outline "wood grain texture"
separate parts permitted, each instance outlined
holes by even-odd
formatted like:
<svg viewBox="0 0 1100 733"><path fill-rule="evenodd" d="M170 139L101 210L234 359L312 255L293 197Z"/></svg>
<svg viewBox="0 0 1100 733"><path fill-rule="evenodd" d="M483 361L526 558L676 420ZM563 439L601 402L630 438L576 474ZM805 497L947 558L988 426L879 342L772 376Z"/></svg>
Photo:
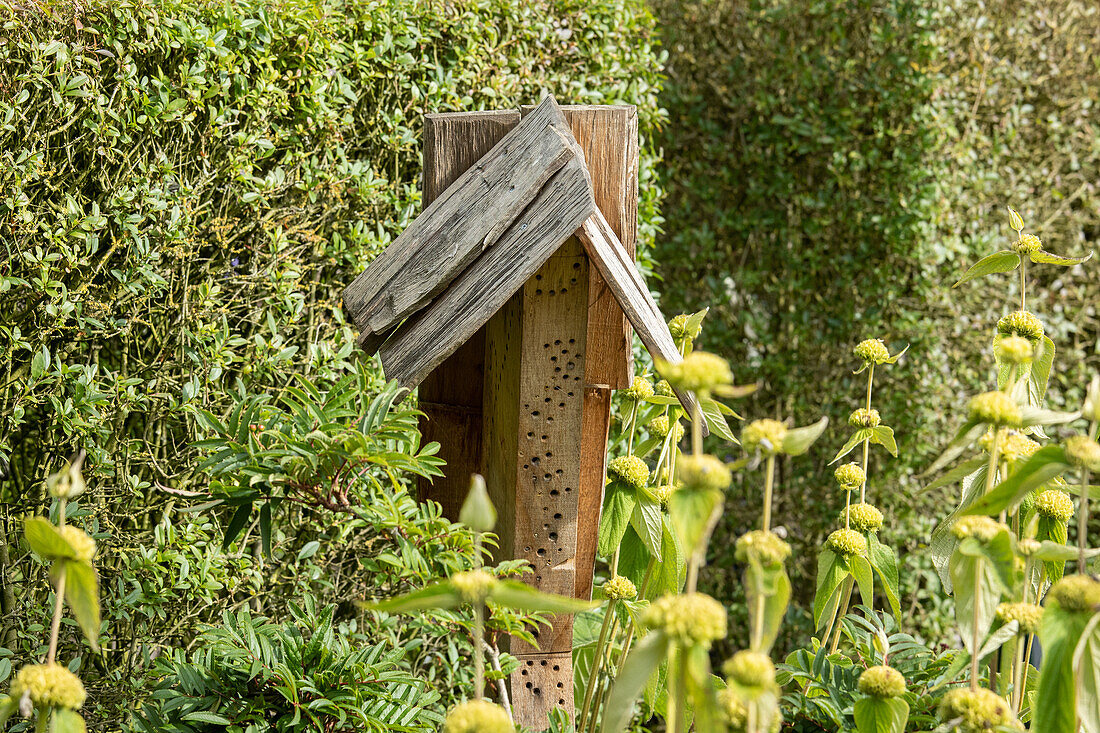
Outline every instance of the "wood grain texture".
<svg viewBox="0 0 1100 733"><path fill-rule="evenodd" d="M406 320L380 349L386 376L409 388L416 386L425 376L478 330L576 230L595 209L589 178L583 162L578 155L557 172L524 211L500 237L494 246L484 252L425 308Z"/></svg>
<svg viewBox="0 0 1100 733"><path fill-rule="evenodd" d="M610 422L611 391L607 386L585 384L584 393L578 505L578 533L574 597L591 599L594 570L597 552L598 528L603 504L607 457L607 445Z"/></svg>
<svg viewBox="0 0 1100 733"><path fill-rule="evenodd" d="M403 319L426 305L483 251L491 247L543 188L558 170L578 154L562 113L551 95L428 205L391 245L384 250L343 292L345 310L362 331L383 334Z"/></svg>
<svg viewBox="0 0 1100 733"><path fill-rule="evenodd" d="M573 672L571 651L549 654L524 654L519 657L520 666L509 676L513 693L513 709L515 721L538 721L529 725L539 731L546 727L549 713L554 708L563 708L572 720L575 716L572 682Z"/></svg>
<svg viewBox="0 0 1100 733"><path fill-rule="evenodd" d="M653 356L670 363L682 362L682 357L669 331L665 320L636 268L601 213L597 213L584 222L578 234L593 265L603 273L605 280L645 346ZM689 416L694 415L698 403L694 394L681 390L676 390L677 396ZM705 423L703 429L706 434Z"/></svg>
<svg viewBox="0 0 1100 733"><path fill-rule="evenodd" d="M485 348L485 330L483 326L422 381L418 388L419 408L422 412L419 425L424 443L435 441L441 445L440 456L447 461L443 476L434 479L418 478L419 497L439 501L447 518L456 521L469 486L469 478L472 473L484 473L481 445ZM504 137L520 121L518 110L431 114L424 117L424 156L423 195L425 205L430 204L452 183Z"/></svg>

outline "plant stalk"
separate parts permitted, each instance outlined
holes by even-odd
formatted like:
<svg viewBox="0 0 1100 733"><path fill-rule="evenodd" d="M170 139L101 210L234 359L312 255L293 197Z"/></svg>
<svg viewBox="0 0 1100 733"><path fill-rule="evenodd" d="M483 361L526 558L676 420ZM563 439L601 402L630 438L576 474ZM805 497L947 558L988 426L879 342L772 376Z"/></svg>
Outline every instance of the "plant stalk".
<svg viewBox="0 0 1100 733"><path fill-rule="evenodd" d="M854 577L850 576L846 580L847 586L843 602L838 608L838 612L835 618L835 629L833 629L833 639L830 648L829 654L835 653L838 649L843 623L843 619L847 612L852 596L855 583Z"/></svg>
<svg viewBox="0 0 1100 733"><path fill-rule="evenodd" d="M770 531L773 493L775 462L775 454L770 454L766 460L762 525L765 532Z"/></svg>
<svg viewBox="0 0 1100 733"><path fill-rule="evenodd" d="M608 635L611 620L614 615L614 609L615 601L609 601L602 623L593 659L593 666L586 685L585 695L581 713L577 721L577 731L584 731L591 706L600 670L603 663L603 652Z"/></svg>

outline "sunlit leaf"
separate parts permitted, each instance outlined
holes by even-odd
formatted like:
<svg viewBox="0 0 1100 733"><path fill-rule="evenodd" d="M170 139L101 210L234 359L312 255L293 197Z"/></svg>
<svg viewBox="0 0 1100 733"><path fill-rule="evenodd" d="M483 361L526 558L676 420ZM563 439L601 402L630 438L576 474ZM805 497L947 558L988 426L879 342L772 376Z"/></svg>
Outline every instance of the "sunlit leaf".
<svg viewBox="0 0 1100 733"><path fill-rule="evenodd" d="M854 433L838 452L830 464L835 463L852 451L858 445L871 438L872 434L871 428L861 428Z"/></svg>
<svg viewBox="0 0 1100 733"><path fill-rule="evenodd" d="M462 598L449 582L443 581L432 584L414 592L383 601L364 604L364 610L383 612L393 614L414 612L430 609L438 609L443 610L457 608L462 602Z"/></svg>
<svg viewBox="0 0 1100 733"><path fill-rule="evenodd" d="M498 605L521 611L551 613L555 614L572 613L591 609L599 605L597 602L540 592L522 582L510 580L501 580L493 585L489 593L489 600Z"/></svg>
<svg viewBox="0 0 1100 733"><path fill-rule="evenodd" d="M1082 257L1072 257L1057 255L1043 250L1039 250L1028 254L1032 263L1057 265L1069 267L1081 264L1091 259L1092 253Z"/></svg>
<svg viewBox="0 0 1100 733"><path fill-rule="evenodd" d="M625 661L622 671L615 680L608 699L603 727L604 733L623 733L634 716L635 706L647 682L665 658L669 645L668 639L661 631L653 631L635 643Z"/></svg>
<svg viewBox="0 0 1100 733"><path fill-rule="evenodd" d="M909 714L909 705L903 698L880 698L867 696L857 700L854 705L854 715L858 733L904 733Z"/></svg>
<svg viewBox="0 0 1100 733"><path fill-rule="evenodd" d="M962 284L981 276L1012 271L1020 265L1020 256L1009 250L1001 250L980 260L968 269L959 281L955 283L953 287L957 287Z"/></svg>
<svg viewBox="0 0 1100 733"><path fill-rule="evenodd" d="M967 515L996 515L1018 504L1032 491L1070 468L1064 451L1059 445L1048 445L1038 450L1011 475L987 494L978 498L962 512Z"/></svg>
<svg viewBox="0 0 1100 733"><path fill-rule="evenodd" d="M829 421L827 417L823 417L818 421L808 426L787 430L782 442L782 452L787 455L796 456L804 454L809 448L820 436L827 426Z"/></svg>

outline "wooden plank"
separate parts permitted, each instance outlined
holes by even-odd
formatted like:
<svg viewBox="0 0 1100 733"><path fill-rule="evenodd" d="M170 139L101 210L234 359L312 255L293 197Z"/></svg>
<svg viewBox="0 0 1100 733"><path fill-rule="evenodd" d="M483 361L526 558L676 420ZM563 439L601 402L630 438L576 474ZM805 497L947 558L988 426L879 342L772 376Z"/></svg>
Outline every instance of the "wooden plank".
<svg viewBox="0 0 1100 733"><path fill-rule="evenodd" d="M418 389L419 408L423 414L419 422L423 442L439 442L440 454L447 462L442 477L418 479L419 497L439 501L447 518L456 521L468 488L471 473L485 473L482 458L482 410L486 329L482 328L424 379ZM516 110L430 114L425 116L423 151L424 162L423 197L426 206L435 200L444 190L494 146L519 122L520 116Z"/></svg>
<svg viewBox="0 0 1100 733"><path fill-rule="evenodd" d="M591 597L597 549L598 530L604 495L607 455L607 446L610 421L611 389L604 385L585 384L584 399L578 506L578 537L574 597L587 599Z"/></svg>
<svg viewBox="0 0 1100 733"><path fill-rule="evenodd" d="M424 377L479 329L546 261L595 209L588 174L579 156L560 169L520 217L516 219L495 245L486 251L428 306L404 322L380 349L386 376L409 388L417 385Z"/></svg>
<svg viewBox="0 0 1100 733"><path fill-rule="evenodd" d="M420 216L346 288L343 295L345 310L361 330L383 334L404 318L423 307L486 249L490 248L535 197L558 170L578 154L562 113L551 95L543 103L424 209Z"/></svg>
<svg viewBox="0 0 1100 733"><path fill-rule="evenodd" d="M520 665L511 675L510 681L513 692L513 715L516 721L538 721L528 725L538 731L546 728L549 712L554 708L564 709L571 720L575 717L575 711L572 686L572 651L547 654L520 655L519 659Z"/></svg>
<svg viewBox="0 0 1100 733"><path fill-rule="evenodd" d="M617 300L647 349L653 356L670 363L678 363L683 360L664 318L632 262L602 214L598 212L584 222L578 235L594 265L600 269ZM698 403L694 394L677 389L677 396L690 417L694 415ZM703 428L704 434L708 431L704 422Z"/></svg>

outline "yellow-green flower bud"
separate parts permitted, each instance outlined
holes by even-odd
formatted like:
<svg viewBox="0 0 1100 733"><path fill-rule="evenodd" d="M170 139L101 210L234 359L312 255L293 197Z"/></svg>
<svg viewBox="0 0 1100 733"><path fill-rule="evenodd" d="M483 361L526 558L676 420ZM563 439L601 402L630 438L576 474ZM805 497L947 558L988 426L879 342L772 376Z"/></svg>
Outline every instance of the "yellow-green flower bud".
<svg viewBox="0 0 1100 733"><path fill-rule="evenodd" d="M1031 342L1020 336L1009 336L1001 339L997 347L997 356L1002 361L1011 364L1025 364L1031 362L1033 358L1033 348Z"/></svg>
<svg viewBox="0 0 1100 733"><path fill-rule="evenodd" d="M1028 603L1000 603L996 610L996 616L1004 624L1014 621L1019 622L1019 634L1033 634L1037 632L1042 618L1043 608L1037 605Z"/></svg>
<svg viewBox="0 0 1100 733"><path fill-rule="evenodd" d="M649 478L649 469L645 462L635 456L629 455L619 457L610 461L608 465L608 476L613 480L621 481L636 488L641 488L645 486Z"/></svg>
<svg viewBox="0 0 1100 733"><path fill-rule="evenodd" d="M854 355L865 363L882 364L890 359L889 351L882 340L878 339L867 339L858 343L854 350Z"/></svg>
<svg viewBox="0 0 1100 733"><path fill-rule="evenodd" d="M1023 727L1016 718L1009 703L1003 698L991 691L983 688L959 688L948 691L941 701L938 711L941 722L959 721L956 730L960 733L988 733L1002 727L1023 730Z"/></svg>
<svg viewBox="0 0 1100 733"><path fill-rule="evenodd" d="M1025 557L1029 557L1033 555L1041 549L1042 545L1039 541L1030 538L1026 538L1018 541L1016 549L1021 556Z"/></svg>
<svg viewBox="0 0 1100 733"><path fill-rule="evenodd" d="M733 376L727 361L719 356L704 351L693 351L685 357L682 362L675 364L666 364L663 371L670 384L691 391L711 391L718 386L733 384Z"/></svg>
<svg viewBox="0 0 1100 733"><path fill-rule="evenodd" d="M611 600L629 600L634 599L637 595L637 591L636 587L632 581L624 576L616 575L604 583L603 590L605 597Z"/></svg>
<svg viewBox="0 0 1100 733"><path fill-rule="evenodd" d="M1003 459L1012 462L1018 461L1030 457L1041 447L1038 443L1025 435L1015 430L1002 428L999 431L999 453ZM988 431L979 441L980 447L988 453L992 446L992 431Z"/></svg>
<svg viewBox="0 0 1100 733"><path fill-rule="evenodd" d="M969 403L969 411L970 419L976 421L998 426L1018 427L1021 422L1021 415L1019 407L1013 398L1008 394L1000 391L991 391L973 397Z"/></svg>
<svg viewBox="0 0 1100 733"><path fill-rule="evenodd" d="M76 710L82 706L86 698L85 689L80 679L66 668L56 664L44 664L22 667L11 686L11 698L18 700L27 697L36 708L40 709L55 707Z"/></svg>
<svg viewBox="0 0 1100 733"><path fill-rule="evenodd" d="M881 424L881 419L879 411L875 409L860 408L851 413L848 420L850 426L862 428L871 428L876 427Z"/></svg>
<svg viewBox="0 0 1100 733"><path fill-rule="evenodd" d="M760 419L747 424L742 432L741 441L745 450L750 453L760 452L766 455L774 455L781 452L783 441L788 431L787 426L782 422L771 419Z"/></svg>
<svg viewBox="0 0 1100 733"><path fill-rule="evenodd" d="M844 556L856 555L863 556L867 554L867 541L863 534L853 529L838 529L831 533L826 541L826 546L836 554Z"/></svg>
<svg viewBox="0 0 1100 733"><path fill-rule="evenodd" d="M661 438L667 437L670 429L670 421L668 415L660 415L651 420L647 425L647 429L654 435ZM672 441L675 445L682 439L685 431L683 425L677 420L672 426L673 434Z"/></svg>
<svg viewBox="0 0 1100 733"><path fill-rule="evenodd" d="M1095 612L1100 604L1100 583L1085 575L1070 575L1055 583L1048 593L1048 599L1055 601L1063 609L1070 612Z"/></svg>
<svg viewBox="0 0 1100 733"><path fill-rule="evenodd" d="M847 525L860 532L877 531L883 525L883 513L869 503L858 503L849 506L839 515L839 523L844 524L847 517Z"/></svg>
<svg viewBox="0 0 1100 733"><path fill-rule="evenodd" d="M655 386L655 394L671 398L675 394L667 380L661 379Z"/></svg>
<svg viewBox="0 0 1100 733"><path fill-rule="evenodd" d="M671 484L665 484L659 486L653 487L651 491L654 497L660 504L665 505L669 503L672 494L675 490L675 486Z"/></svg>
<svg viewBox="0 0 1100 733"><path fill-rule="evenodd" d="M743 650L738 652L724 663L723 670L726 676L744 687L753 688L772 688L775 684L775 668L773 662L768 656L761 653L749 650Z"/></svg>
<svg viewBox="0 0 1100 733"><path fill-rule="evenodd" d="M1065 453L1071 464L1092 471L1100 471L1100 444L1084 435L1075 435L1067 439L1064 444Z"/></svg>
<svg viewBox="0 0 1100 733"><path fill-rule="evenodd" d="M1035 509L1040 515L1059 522L1066 523L1073 515L1075 510L1073 501L1067 492L1057 489L1049 489L1039 493L1035 500Z"/></svg>
<svg viewBox="0 0 1100 733"><path fill-rule="evenodd" d="M1032 342L1040 340L1044 334L1044 328L1042 322L1033 314L1027 311L1019 310L1002 317L998 322L997 327L999 333L1005 336L1020 336Z"/></svg>
<svg viewBox="0 0 1100 733"><path fill-rule="evenodd" d="M443 733L514 733L514 726L508 714L502 707L485 700L471 700L457 705L448 712L443 727Z"/></svg>
<svg viewBox="0 0 1100 733"><path fill-rule="evenodd" d="M458 593L465 603L479 604L484 602L489 592L498 580L491 574L484 570L478 569L469 571L455 573L449 579L450 584Z"/></svg>
<svg viewBox="0 0 1100 733"><path fill-rule="evenodd" d="M58 529L61 535L75 551L77 559L83 562L91 563L96 551L96 544L94 540L82 530L72 525L66 525Z"/></svg>
<svg viewBox="0 0 1100 733"><path fill-rule="evenodd" d="M841 488L850 491L858 490L864 483L866 479L866 474L859 464L852 462L839 466L834 472L834 477Z"/></svg>
<svg viewBox="0 0 1100 733"><path fill-rule="evenodd" d="M57 472L49 476L46 480L46 487L52 497L62 499L72 499L84 493L86 486L82 473L82 466L84 459L84 454L82 450L77 458Z"/></svg>
<svg viewBox="0 0 1100 733"><path fill-rule="evenodd" d="M711 455L706 454L696 455L688 454L680 456L676 465L676 475L682 488L696 490L724 490L731 484L731 473L728 467L719 459Z"/></svg>
<svg viewBox="0 0 1100 733"><path fill-rule="evenodd" d="M727 630L727 614L723 606L711 597L700 593L690 593L682 595L662 597L653 602L644 614L644 623L649 628L663 631L674 641L682 645L698 644L708 647L716 640L725 637Z"/></svg>
<svg viewBox="0 0 1100 733"><path fill-rule="evenodd" d="M694 325L690 323L691 316L687 314L681 314L674 317L669 321L668 325L670 333L674 339L679 340L685 337L691 339L695 339L701 331L701 322Z"/></svg>
<svg viewBox="0 0 1100 733"><path fill-rule="evenodd" d="M1090 421L1096 421L1100 420L1100 375L1094 375L1086 391L1086 395L1082 405L1081 413L1083 418Z"/></svg>
<svg viewBox="0 0 1100 733"><path fill-rule="evenodd" d="M989 542L1001 531L1007 529L1005 525L987 516L974 515L961 517L955 520L951 527L952 533L959 539L964 539L972 536L982 542Z"/></svg>
<svg viewBox="0 0 1100 733"><path fill-rule="evenodd" d="M752 530L738 538L735 548L735 558L740 562L746 563L753 559L765 566L773 565L784 562L791 554L791 546L773 532L762 530Z"/></svg>
<svg viewBox="0 0 1100 733"><path fill-rule="evenodd" d="M1012 245L1015 252L1020 255L1028 255L1042 250L1042 242L1038 236L1031 234L1024 234Z"/></svg>
<svg viewBox="0 0 1100 733"><path fill-rule="evenodd" d="M644 400L654 396L654 388L651 382L647 379L643 377L635 377L631 386L626 390L626 394L633 400Z"/></svg>
<svg viewBox="0 0 1100 733"><path fill-rule="evenodd" d="M859 691L872 697L883 698L891 698L898 697L904 694L907 688L905 679L899 671L889 666L880 665L870 667L861 674L858 683Z"/></svg>

